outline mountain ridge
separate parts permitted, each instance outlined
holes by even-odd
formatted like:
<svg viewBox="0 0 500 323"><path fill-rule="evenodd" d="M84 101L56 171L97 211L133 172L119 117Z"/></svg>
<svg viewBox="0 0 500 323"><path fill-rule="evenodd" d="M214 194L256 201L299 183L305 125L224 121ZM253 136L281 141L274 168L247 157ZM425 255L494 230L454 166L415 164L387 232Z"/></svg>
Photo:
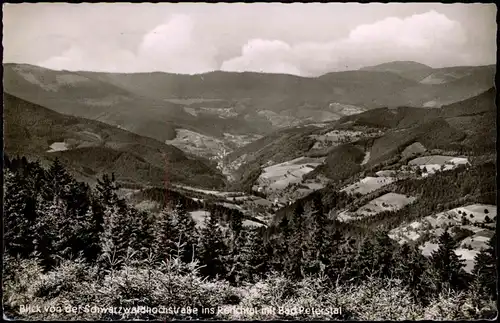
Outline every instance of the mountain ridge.
<svg viewBox="0 0 500 323"><path fill-rule="evenodd" d="M48 161L52 160L56 157L61 159L85 180L94 179L97 174L114 172L129 184L156 185L162 184L167 172L170 181L186 184L195 184L207 187L222 187L224 183L224 177L214 166L210 166L208 161L185 153L176 147L108 125L102 122L61 114L4 92L4 148L6 153L10 155L23 155Z"/></svg>
<svg viewBox="0 0 500 323"><path fill-rule="evenodd" d="M154 70L156 71L142 72L121 72L101 71L79 70L69 70L63 69L59 70L50 68L43 67L39 65L29 63L11 62L3 62L3 66L25 65L29 67L42 68L54 71L73 73L90 73L113 74L127 75L140 74L165 74L175 76L202 76L210 74L248 74L271 75L275 75L279 76L284 75L299 78L304 78L308 79L319 78L325 75L333 73L338 73L378 69L383 69L394 64L398 65L408 63L416 68L426 68L435 70L444 69L463 68L486 67L495 67L497 64L469 65L459 65L439 67L434 67L415 61L395 60L397 61L393 61L377 64L364 66L358 69L337 71L330 71L314 76L306 76L282 73L273 73L249 71L235 71L215 70L201 73L193 74L176 73Z"/></svg>

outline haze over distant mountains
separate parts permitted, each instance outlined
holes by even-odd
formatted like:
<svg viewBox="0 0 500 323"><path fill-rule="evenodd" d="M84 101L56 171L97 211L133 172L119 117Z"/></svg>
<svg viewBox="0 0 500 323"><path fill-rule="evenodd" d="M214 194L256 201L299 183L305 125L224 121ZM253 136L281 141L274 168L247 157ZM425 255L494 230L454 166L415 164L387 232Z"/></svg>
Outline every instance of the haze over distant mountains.
<svg viewBox="0 0 500 323"><path fill-rule="evenodd" d="M305 76L318 76L330 71L343 71L402 59L415 61L436 67L491 64L495 62L496 8L493 4L456 4L452 6L435 3L386 4L332 3L301 4L257 3L250 6L246 4L188 4L122 4L118 7L105 4L82 4L74 11L70 5L41 4L9 5L5 6L4 33L5 62L27 63L62 70L87 70L109 72L146 72L157 71L192 74L217 70L286 73Z"/></svg>
<svg viewBox="0 0 500 323"><path fill-rule="evenodd" d="M203 157L212 157L224 150L228 153L276 130L303 125L334 121L343 117L382 107L438 107L471 98L493 87L496 66L458 67L434 69L418 62L398 61L364 68L354 71L328 73L319 77L301 77L292 75L245 72L241 73L220 71L197 75L189 75L162 73L112 73L56 71L27 64L4 64L4 92L24 101L67 115L98 121L143 136L176 146L185 152L193 153ZM47 151L52 143L47 142Z"/></svg>
<svg viewBox="0 0 500 323"><path fill-rule="evenodd" d="M97 120L163 141L175 138L175 129L187 129L207 135L221 137L224 133L241 134L264 134L277 129L306 122L320 122L336 120L343 116L385 106L437 107L459 101L476 95L492 87L494 83L495 66L435 68L413 62L392 62L355 71L329 73L319 77L311 78L280 74L217 72L195 75L187 75L163 73L136 73L132 74L56 71L26 64L4 64L4 91L11 94L61 113Z"/></svg>

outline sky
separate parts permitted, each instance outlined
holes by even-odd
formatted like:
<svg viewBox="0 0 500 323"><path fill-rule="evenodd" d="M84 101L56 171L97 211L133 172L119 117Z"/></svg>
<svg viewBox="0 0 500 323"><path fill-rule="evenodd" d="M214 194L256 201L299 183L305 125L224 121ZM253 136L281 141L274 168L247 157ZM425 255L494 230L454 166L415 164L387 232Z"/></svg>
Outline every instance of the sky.
<svg viewBox="0 0 500 323"><path fill-rule="evenodd" d="M304 3L284 4L280 3L232 4L183 3L141 4L124 3L76 4L52 3L3 4L3 31L4 63L27 63L58 70L80 70L128 73L158 71L188 74L197 74L216 70L231 71L250 71L315 76L334 71L352 70L391 61L415 61L435 67L496 64L496 8L495 4L381 3Z"/></svg>

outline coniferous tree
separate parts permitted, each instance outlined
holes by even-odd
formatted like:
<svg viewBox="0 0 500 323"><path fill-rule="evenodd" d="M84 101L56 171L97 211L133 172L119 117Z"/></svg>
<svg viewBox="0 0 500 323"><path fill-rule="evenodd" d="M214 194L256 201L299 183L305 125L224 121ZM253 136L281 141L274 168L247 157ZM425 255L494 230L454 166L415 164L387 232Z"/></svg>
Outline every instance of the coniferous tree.
<svg viewBox="0 0 500 323"><path fill-rule="evenodd" d="M88 207L87 211L81 218L82 222L77 223L77 231L79 234L78 238L78 242L82 244L82 247L78 249L82 254L85 260L90 263L94 263L98 257L101 252L100 237L100 232L96 230L95 223L95 216L92 207Z"/></svg>
<svg viewBox="0 0 500 323"><path fill-rule="evenodd" d="M399 247L398 251L394 253L394 256L391 262L395 265L393 271L394 277L401 279L408 287L413 296L417 300L422 300L425 292L425 284L423 281L423 275L428 267L429 261L422 254L417 245L411 245L406 243Z"/></svg>
<svg viewBox="0 0 500 323"><path fill-rule="evenodd" d="M191 216L186 210L184 205L178 204L173 212L174 218L173 218L176 229L177 236L176 237L176 242L179 242L184 245L181 251L181 260L187 263L192 261L194 259L196 246L198 243L198 234L195 222Z"/></svg>
<svg viewBox="0 0 500 323"><path fill-rule="evenodd" d="M4 153L4 169L10 169L12 166L11 160L10 159L6 153Z"/></svg>
<svg viewBox="0 0 500 323"><path fill-rule="evenodd" d="M96 241L96 237L90 237L94 234L92 224L93 226L93 217L91 211L90 189L88 185L77 182L72 178L71 182L68 186L68 198L64 199L65 211L64 213L65 219L61 221L61 225L65 225L65 229L69 234L70 238L67 243L70 245L71 254L76 255L82 253L87 259L92 256L89 248L93 248L92 244Z"/></svg>
<svg viewBox="0 0 500 323"><path fill-rule="evenodd" d="M329 238L329 233L328 229L331 223L330 222L327 215L324 211L323 204L321 200L321 196L318 194L313 201L314 205L313 224L314 222L313 233L313 240L314 238L313 248L317 250L317 256L318 260L323 261L325 260L326 252L325 247Z"/></svg>
<svg viewBox="0 0 500 323"><path fill-rule="evenodd" d="M176 228L173 222L172 215L171 211L165 208L157 215L155 223L155 235L153 245L153 250L156 255L160 261L166 261L173 253L175 249L176 238L178 235Z"/></svg>
<svg viewBox="0 0 500 323"><path fill-rule="evenodd" d="M93 261L97 260L102 251L101 236L104 231L104 208L99 199L94 194L90 193L90 206L87 212L88 229L87 246L85 251L85 255L87 259Z"/></svg>
<svg viewBox="0 0 500 323"><path fill-rule="evenodd" d="M285 268L285 264L287 260L289 252L289 242L293 232L291 228L292 224L291 222L285 214L281 219L279 223L277 228L277 232L271 235L269 239L269 244L272 250L271 267L277 272L283 272Z"/></svg>
<svg viewBox="0 0 500 323"><path fill-rule="evenodd" d="M491 239L489 240L487 248L481 250L479 254L476 255L475 260L475 265L472 274L474 278L472 283L472 287L478 298L479 297L490 297L495 301L497 298L497 280L496 257L497 242L495 233Z"/></svg>
<svg viewBox="0 0 500 323"><path fill-rule="evenodd" d="M376 269L375 266L375 258L373 252L374 246L370 238L365 238L361 243L357 252L355 266L357 269L355 274L357 278L363 278L375 274Z"/></svg>
<svg viewBox="0 0 500 323"><path fill-rule="evenodd" d="M107 174L103 174L101 179L97 180L96 190L97 192L97 197L99 198L100 202L104 207L108 207L116 205L123 208L124 206L124 201L118 197L117 193L119 188L118 184L116 183L114 173L110 176Z"/></svg>
<svg viewBox="0 0 500 323"><path fill-rule="evenodd" d="M12 172L8 170L4 170L4 186L5 190L4 199L4 239L6 252L14 256L19 255L26 258L30 253L34 251L31 239L34 233L34 226L38 216L36 210L36 202L33 197L33 192L30 191L27 182L21 174Z"/></svg>
<svg viewBox="0 0 500 323"><path fill-rule="evenodd" d="M153 220L146 212L140 211L132 207L127 208L128 217L130 220L132 225L131 232L129 247L136 251L136 255L143 260L149 253L153 246L154 233L152 232L153 228Z"/></svg>
<svg viewBox="0 0 500 323"><path fill-rule="evenodd" d="M373 248L373 252L375 271L377 276L382 277L389 277L391 273L392 268L391 268L394 250L395 250L395 242L388 235L387 230L380 230L375 233Z"/></svg>
<svg viewBox="0 0 500 323"><path fill-rule="evenodd" d="M314 254L314 257L308 261L310 264L309 272L316 273L320 271L325 271L330 278L336 279L345 266L346 259L342 254L341 246L343 242L341 233L336 226L331 227L334 221L330 220L324 211L324 207L321 199L321 195L317 194L313 200L313 217L312 238L313 240L310 249Z"/></svg>
<svg viewBox="0 0 500 323"><path fill-rule="evenodd" d="M322 253L320 254L321 264L323 264L325 272L332 281L341 281L345 279L350 275L351 268L354 264L355 253L354 253L353 242L348 240L337 227L334 227L330 235L322 249Z"/></svg>
<svg viewBox="0 0 500 323"><path fill-rule="evenodd" d="M227 254L227 248L224 242L220 226L219 225L217 217L212 213L204 219L204 228L201 229L198 251L198 256L200 263L206 267L201 268L201 273L205 276L212 278L218 277L225 277L225 269L223 261L223 257Z"/></svg>
<svg viewBox="0 0 500 323"><path fill-rule="evenodd" d="M68 186L74 181L70 175L64 167L58 158L56 158L51 165L48 170L47 175L47 187L45 191L46 197L47 200L51 200L65 198L71 198L69 191L70 187Z"/></svg>
<svg viewBox="0 0 500 323"><path fill-rule="evenodd" d="M60 258L70 256L71 251L68 247L68 242L69 238L67 230L67 224L65 218L64 202L58 199L53 201L46 201L39 206L37 220L34 226L33 244L36 251L37 256L41 261L42 265L47 269L49 269L56 265Z"/></svg>
<svg viewBox="0 0 500 323"><path fill-rule="evenodd" d="M119 268L121 263L120 262L126 255L130 246L133 229L133 224L126 209L116 205L107 207L104 213L104 230L101 236L101 245L102 253L99 259L99 263L106 268Z"/></svg>
<svg viewBox="0 0 500 323"><path fill-rule="evenodd" d="M233 285L239 285L247 276L248 272L245 266L245 259L248 252L246 249L246 245L247 231L242 228L237 235L232 234L232 240L228 255L229 256L225 257L227 275L226 276L227 280Z"/></svg>
<svg viewBox="0 0 500 323"><path fill-rule="evenodd" d="M321 250L318 250L316 246L316 225L314 217L314 210L311 212L306 212L305 218L310 220L304 222L302 229L302 239L301 244L303 261L302 270L304 275L314 275L325 269L324 268L324 263L321 262L321 258L322 254ZM324 245L323 243L322 247L323 249Z"/></svg>
<svg viewBox="0 0 500 323"><path fill-rule="evenodd" d="M249 270L249 278L251 282L255 282L259 279L263 277L269 271L270 267L268 255L269 255L267 248L268 247L264 242L263 236L259 229L253 229L248 232L247 245L248 254L247 261L247 266Z"/></svg>
<svg viewBox="0 0 500 323"><path fill-rule="evenodd" d="M302 203L298 203L294 211L291 225L292 227L293 233L288 243L289 251L288 258L285 267L285 271L288 276L293 279L298 279L303 277L303 267L305 262L304 255L303 240L304 242L304 209Z"/></svg>
<svg viewBox="0 0 500 323"><path fill-rule="evenodd" d="M464 273L463 269L465 266L464 261L453 251L457 248L457 243L453 239L449 233L446 231L439 237L439 248L431 254L431 266L434 271L436 280L435 285L437 286L438 290L445 286L448 286L452 288L464 288Z"/></svg>
<svg viewBox="0 0 500 323"><path fill-rule="evenodd" d="M42 192L45 192L47 187L48 179L46 171L42 167L38 160L34 162L28 164L29 171L29 175L27 179L34 193L38 198L36 199L41 200L43 197Z"/></svg>
<svg viewBox="0 0 500 323"><path fill-rule="evenodd" d="M233 212L230 221L230 227L235 236L238 236L240 232L242 229L242 224L243 220L242 215L240 212Z"/></svg>

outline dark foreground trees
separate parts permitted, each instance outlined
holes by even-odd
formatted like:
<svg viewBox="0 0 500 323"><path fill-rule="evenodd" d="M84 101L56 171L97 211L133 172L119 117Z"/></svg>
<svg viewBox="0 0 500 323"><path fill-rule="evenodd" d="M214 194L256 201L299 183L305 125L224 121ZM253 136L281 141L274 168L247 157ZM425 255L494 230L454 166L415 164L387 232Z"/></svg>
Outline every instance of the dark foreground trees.
<svg viewBox="0 0 500 323"><path fill-rule="evenodd" d="M303 282L312 283L311 298L323 301L333 296L327 290L355 289L361 286L379 286L373 290L383 288L375 282L388 281L409 298L408 303L432 306L444 291L473 293L480 302L496 298L495 240L476 257L477 265L471 276L463 272L463 264L454 252L456 244L446 231L440 238L438 250L429 258L424 257L415 245L398 245L389 238L386 231L368 234L362 239L353 239L341 224L325 212L321 198L312 199L312 203L298 204L292 215L283 217L275 232L268 238L261 229L243 226L241 215L226 217L222 209L215 209L197 226L183 204L170 205L156 214L142 212L127 204L118 194L119 188L113 176L102 176L94 189L75 180L57 160L48 170L24 159L14 159L4 171L5 187L4 207L6 270L7 289L10 295L30 292L20 280L24 279L41 288L31 297L48 301L57 295L71 295L73 302L91 301L91 291L107 295L103 302L109 302L119 295L133 304L154 304L160 297L184 299L185 305L194 302L200 305L237 302L263 302L226 293L230 289L246 289L249 285L268 284L269 288L282 289L280 302L298 302ZM26 276L17 276L15 267ZM44 281L36 282L36 274ZM169 277L176 277L173 283Z"/></svg>

